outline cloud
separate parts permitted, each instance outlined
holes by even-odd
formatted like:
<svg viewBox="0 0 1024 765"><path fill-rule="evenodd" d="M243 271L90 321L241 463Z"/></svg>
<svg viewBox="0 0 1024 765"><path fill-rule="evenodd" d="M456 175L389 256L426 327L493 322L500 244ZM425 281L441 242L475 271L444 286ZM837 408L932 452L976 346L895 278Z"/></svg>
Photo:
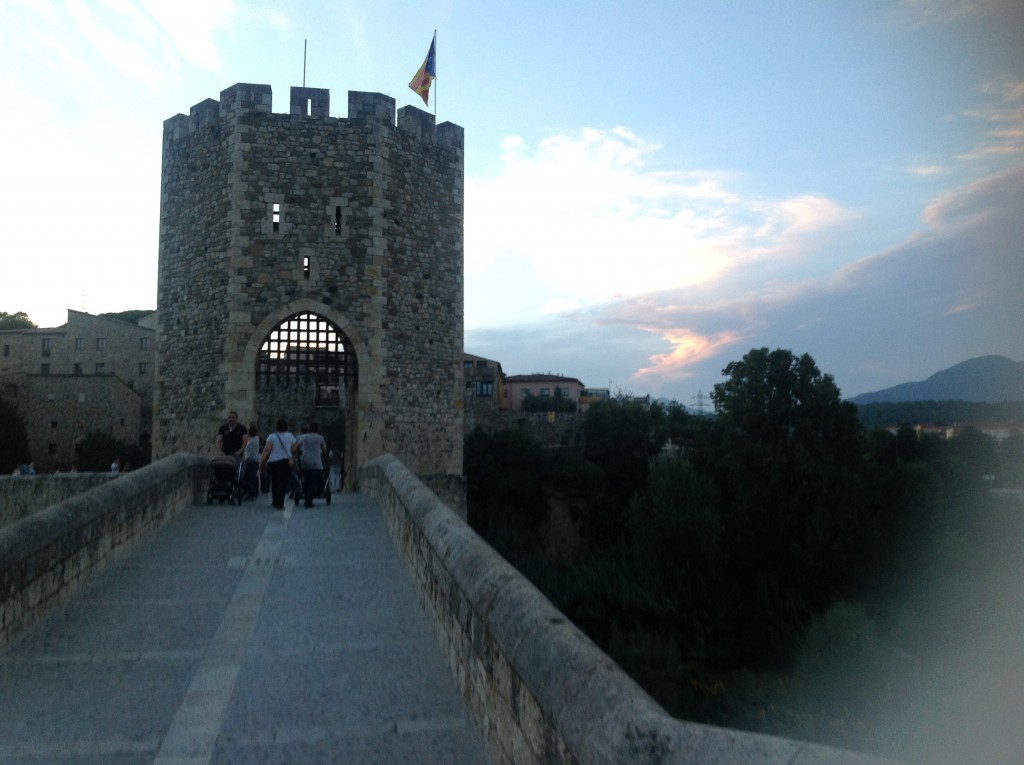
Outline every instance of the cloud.
<svg viewBox="0 0 1024 765"><path fill-rule="evenodd" d="M740 279L738 274L699 286L674 286L550 317L544 322L505 329L467 331L467 348L511 363L515 371L537 371L534 366L560 369L594 386L608 379L687 402L699 390L709 390L726 364L755 347L784 347L811 354L823 370L834 375L845 395L854 395L923 377L964 360L991 353L1024 359L1024 324L1020 320L1024 280L1024 262L1020 242L1024 241L1024 166L949 191L934 200L923 213L922 228L899 245L819 275L766 280Z"/></svg>
<svg viewBox="0 0 1024 765"><path fill-rule="evenodd" d="M666 381L675 381L689 378L695 375L691 369L698 363L717 356L723 349L733 346L743 337L737 332L727 331L706 335L695 332L688 328L677 328L662 333L662 338L672 346L672 350L666 353L656 354L650 357L651 365L637 370L631 377L639 381L648 378L660 378Z"/></svg>
<svg viewBox="0 0 1024 765"><path fill-rule="evenodd" d="M169 3L164 0L143 0L142 5L146 11L180 56L192 65L211 71L221 71L223 62L215 40L216 35L227 27L228 23L237 12L233 0L179 0ZM268 13L267 17L272 23L279 18L279 13Z"/></svg>
<svg viewBox="0 0 1024 765"><path fill-rule="evenodd" d="M935 371L979 354L1000 353L1015 358L1024 357L1024 324L1020 323L1021 297L1024 293L1024 262L1020 242L1024 241L1024 170L1024 166L948 192L929 205L924 215L925 227L902 244L883 253L858 260L825 277L771 285L736 294L730 301L698 302L659 312L657 331L674 346L670 352L652 357L653 365L637 372L647 380L664 372L666 381L701 371L701 362L736 344L723 342L705 357L689 357L686 351L692 339L685 329L699 324L703 336L743 340L751 346L787 346L814 354L821 367L847 379L861 392L870 388L869 374L885 356L900 358L906 363L896 374L913 364ZM677 358L680 364L662 368L656 362ZM629 310L619 305L614 314L620 322ZM878 381L877 388L906 380L898 378ZM636 326L645 326L638 315Z"/></svg>
<svg viewBox="0 0 1024 765"><path fill-rule="evenodd" d="M1013 16L1019 12L1019 0L901 0L894 10L895 20L912 27L920 27L931 24L954 24L970 17L987 16Z"/></svg>
<svg viewBox="0 0 1024 765"><path fill-rule="evenodd" d="M622 127L606 130L588 128L575 133L550 136L532 145L517 135L503 140L501 171L492 177L466 179L466 211L467 326L486 324L492 315L508 322L513 303L503 301L503 295L515 294L520 320L648 293L668 287L695 287L720 281L733 272L759 262L782 263L808 256L808 238L853 217L840 204L824 196L808 194L775 199L747 195L741 190L742 180L733 174L700 170L665 171L657 166L660 147Z"/></svg>
<svg viewBox="0 0 1024 765"><path fill-rule="evenodd" d="M1002 160L1024 156L1024 82L1007 78L1001 78L984 83L979 89L988 101L982 108L967 111L965 116L980 121L987 126L976 146L958 157L962 161L976 161L994 158Z"/></svg>
<svg viewBox="0 0 1024 765"><path fill-rule="evenodd" d="M163 91L180 76L184 64L208 70L220 70L222 62L214 37L226 29L236 11L232 0L183 0L176 2L110 0L101 4L76 0L60 3L42 1L30 4L3 4L0 8L0 34L7 52L4 58L19 69L30 66L35 92L47 92L49 101L74 105L80 113L88 112L91 105L104 102L123 104L127 88L142 86ZM28 81L28 76L13 79Z"/></svg>
<svg viewBox="0 0 1024 765"><path fill-rule="evenodd" d="M944 171L943 167L936 165L919 165L915 166L910 166L906 168L906 172L915 175L925 177L939 175Z"/></svg>

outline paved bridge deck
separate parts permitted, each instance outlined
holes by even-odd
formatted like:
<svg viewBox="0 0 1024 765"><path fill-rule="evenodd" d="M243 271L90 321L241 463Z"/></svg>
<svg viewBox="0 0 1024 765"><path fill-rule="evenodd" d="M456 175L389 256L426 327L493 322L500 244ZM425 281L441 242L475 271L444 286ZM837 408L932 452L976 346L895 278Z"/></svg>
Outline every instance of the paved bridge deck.
<svg viewBox="0 0 1024 765"><path fill-rule="evenodd" d="M0 763L204 765L208 763L486 763L485 747L456 690L415 591L375 502L362 494L334 495L331 504L273 512L267 496L241 507L195 505L130 550L70 599L0 653Z"/></svg>

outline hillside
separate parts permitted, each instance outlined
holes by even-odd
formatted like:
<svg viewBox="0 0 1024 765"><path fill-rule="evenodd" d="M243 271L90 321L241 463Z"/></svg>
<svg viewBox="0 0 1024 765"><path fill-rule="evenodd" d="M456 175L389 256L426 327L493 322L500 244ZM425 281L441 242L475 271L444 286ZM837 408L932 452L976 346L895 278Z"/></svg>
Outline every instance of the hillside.
<svg viewBox="0 0 1024 765"><path fill-rule="evenodd" d="M905 383L883 390L865 393L849 400L858 406L876 403L897 403L915 401L960 401L986 403L1015 402L1024 401L1024 362L1017 362L1003 356L991 355L972 359L936 373L924 381Z"/></svg>

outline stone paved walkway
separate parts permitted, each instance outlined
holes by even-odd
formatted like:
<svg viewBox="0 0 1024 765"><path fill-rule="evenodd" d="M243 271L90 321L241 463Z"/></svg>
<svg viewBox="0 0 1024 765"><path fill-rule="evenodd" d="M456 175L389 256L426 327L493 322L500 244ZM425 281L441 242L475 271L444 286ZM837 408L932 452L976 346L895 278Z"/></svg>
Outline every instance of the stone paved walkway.
<svg viewBox="0 0 1024 765"><path fill-rule="evenodd" d="M141 543L0 654L0 763L83 765L154 763L158 765L353 763L487 763L483 741L469 719L405 569L396 552L376 503L363 495L334 495L331 504L273 512L267 496L241 507L196 505Z"/></svg>

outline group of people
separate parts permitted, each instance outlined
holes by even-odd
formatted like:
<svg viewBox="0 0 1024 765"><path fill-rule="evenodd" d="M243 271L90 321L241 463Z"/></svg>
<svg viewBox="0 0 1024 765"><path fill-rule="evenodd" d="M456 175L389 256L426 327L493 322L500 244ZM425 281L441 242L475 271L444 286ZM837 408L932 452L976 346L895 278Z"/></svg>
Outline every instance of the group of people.
<svg viewBox="0 0 1024 765"><path fill-rule="evenodd" d="M250 501L257 498L262 484L269 478L273 508L283 511L294 468L298 469L302 476L304 507L312 507L314 498L320 495L324 485L324 461L328 454L327 442L319 432L318 423L312 422L298 437L289 431L287 422L283 417L277 420L275 431L265 440L261 438L254 422L247 429L239 423L237 412L230 411L227 422L218 432L216 443L218 451L235 457L243 463L242 484ZM332 488L340 489L340 455L331 451L330 458Z"/></svg>

